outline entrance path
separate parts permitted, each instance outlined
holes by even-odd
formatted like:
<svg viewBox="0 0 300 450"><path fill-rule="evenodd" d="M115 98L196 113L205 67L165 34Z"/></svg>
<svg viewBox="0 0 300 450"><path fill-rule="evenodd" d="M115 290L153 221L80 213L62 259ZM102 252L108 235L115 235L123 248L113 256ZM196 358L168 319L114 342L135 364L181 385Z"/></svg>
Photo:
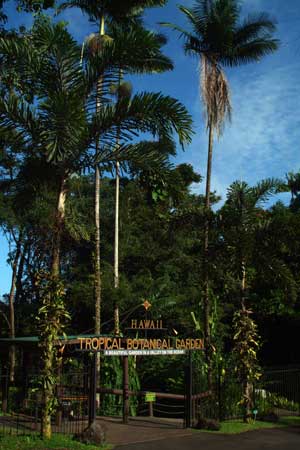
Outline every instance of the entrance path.
<svg viewBox="0 0 300 450"><path fill-rule="evenodd" d="M176 419L168 419L144 417L131 417L128 424L123 424L121 419L108 417L97 418L106 428L107 443L115 445L120 445L142 443L150 441L156 441L161 439L182 437L183 436L188 436L194 433L192 430L183 428L183 421Z"/></svg>
<svg viewBox="0 0 300 450"><path fill-rule="evenodd" d="M214 434L206 433L182 428L182 421L141 418L131 418L129 424L124 426L119 419L105 418L101 418L101 423L105 423L107 430L107 442L115 445L114 450L226 450L300 450L300 428L291 428L269 429L256 431L252 431L234 435Z"/></svg>

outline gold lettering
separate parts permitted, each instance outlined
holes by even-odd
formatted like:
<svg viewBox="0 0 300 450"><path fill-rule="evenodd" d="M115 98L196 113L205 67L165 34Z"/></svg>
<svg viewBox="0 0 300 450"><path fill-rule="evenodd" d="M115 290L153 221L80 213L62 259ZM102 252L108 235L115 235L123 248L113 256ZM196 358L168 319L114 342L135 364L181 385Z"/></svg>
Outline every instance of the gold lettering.
<svg viewBox="0 0 300 450"><path fill-rule="evenodd" d="M132 319L131 322L131 328L136 329L137 327L137 320Z"/></svg>
<svg viewBox="0 0 300 450"><path fill-rule="evenodd" d="M105 338L101 337L99 339L99 349L102 349L103 346L105 341Z"/></svg>
<svg viewBox="0 0 300 450"><path fill-rule="evenodd" d="M91 345L93 350L97 350L98 348L99 343L97 338L92 338L92 340Z"/></svg>
<svg viewBox="0 0 300 450"><path fill-rule="evenodd" d="M86 338L86 342L85 340L86 344L86 350L91 349L91 338Z"/></svg>
<svg viewBox="0 0 300 450"><path fill-rule="evenodd" d="M112 345L112 349L119 349L119 341L116 337L115 339L114 337Z"/></svg>
<svg viewBox="0 0 300 450"><path fill-rule="evenodd" d="M83 348L83 342L85 342L85 338L79 338L80 344L80 350L84 349Z"/></svg>
<svg viewBox="0 0 300 450"><path fill-rule="evenodd" d="M143 349L149 349L149 343L148 339L144 339L143 342Z"/></svg>
<svg viewBox="0 0 300 450"><path fill-rule="evenodd" d="M111 346L112 338L106 338L105 347L105 349L111 350L112 348Z"/></svg>

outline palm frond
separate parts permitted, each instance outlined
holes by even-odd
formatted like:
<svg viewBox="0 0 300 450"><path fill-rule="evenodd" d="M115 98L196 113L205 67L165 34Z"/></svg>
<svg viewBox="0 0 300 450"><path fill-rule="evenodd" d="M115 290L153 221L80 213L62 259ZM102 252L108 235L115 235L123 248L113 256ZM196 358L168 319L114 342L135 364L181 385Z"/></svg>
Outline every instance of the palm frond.
<svg viewBox="0 0 300 450"><path fill-rule="evenodd" d="M207 123L207 127L211 126L216 130L218 135L222 134L223 129L226 119L231 120L231 106L229 86L224 73L216 64L211 62L206 56L202 55L201 62L201 88L202 96L205 106L205 112Z"/></svg>
<svg viewBox="0 0 300 450"><path fill-rule="evenodd" d="M254 39L255 40L260 37L273 32L276 30L275 21L270 19L269 15L263 12L259 14L254 15L254 14L248 16L241 25L237 26L235 30L234 37L234 45L239 46L248 43Z"/></svg>
<svg viewBox="0 0 300 450"><path fill-rule="evenodd" d="M102 16L108 17L118 22L120 22L126 18L133 18L138 16L147 8L162 6L166 3L167 0L124 0L120 2L119 0L68 0L61 3L58 9L58 13L59 13L68 8L76 7L81 9L89 18L90 20L98 22Z"/></svg>
<svg viewBox="0 0 300 450"><path fill-rule="evenodd" d="M270 197L279 192L282 192L282 188L283 182L281 179L273 178L267 178L256 184L252 189L253 194L254 198L256 204L261 204L267 202Z"/></svg>

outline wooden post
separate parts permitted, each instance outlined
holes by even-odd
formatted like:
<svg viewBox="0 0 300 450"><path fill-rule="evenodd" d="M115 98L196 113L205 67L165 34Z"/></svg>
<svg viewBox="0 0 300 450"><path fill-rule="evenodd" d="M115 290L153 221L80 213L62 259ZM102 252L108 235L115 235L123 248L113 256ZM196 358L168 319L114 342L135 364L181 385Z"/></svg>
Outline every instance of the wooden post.
<svg viewBox="0 0 300 450"><path fill-rule="evenodd" d="M62 395L61 385L62 383L62 361L59 365L58 369L57 380L58 382L56 387L57 391L56 393L59 404L57 409L56 412L55 420L56 424L57 427L60 428L62 423L62 405L60 404Z"/></svg>
<svg viewBox="0 0 300 450"><path fill-rule="evenodd" d="M185 424L186 428L190 428L192 425L193 417L192 392L193 394L192 377L192 354L190 350L189 352L188 364L186 367L186 396L185 407L186 411L185 416L186 417Z"/></svg>
<svg viewBox="0 0 300 450"><path fill-rule="evenodd" d="M97 365L96 363L97 353L94 353L92 357L91 370L90 375L90 379L89 400L89 425L91 425L96 419L96 405L97 383L96 381L97 377Z"/></svg>
<svg viewBox="0 0 300 450"><path fill-rule="evenodd" d="M126 424L128 423L129 411L129 389L128 364L128 356L124 356L123 359L123 423Z"/></svg>
<svg viewBox="0 0 300 450"><path fill-rule="evenodd" d="M8 393L9 379L8 368L6 368L6 370L2 372L4 374L1 376L1 380L2 400L2 411L3 413L7 413L8 403Z"/></svg>
<svg viewBox="0 0 300 450"><path fill-rule="evenodd" d="M151 400L149 403L148 401L149 411L149 417L153 417L153 403Z"/></svg>

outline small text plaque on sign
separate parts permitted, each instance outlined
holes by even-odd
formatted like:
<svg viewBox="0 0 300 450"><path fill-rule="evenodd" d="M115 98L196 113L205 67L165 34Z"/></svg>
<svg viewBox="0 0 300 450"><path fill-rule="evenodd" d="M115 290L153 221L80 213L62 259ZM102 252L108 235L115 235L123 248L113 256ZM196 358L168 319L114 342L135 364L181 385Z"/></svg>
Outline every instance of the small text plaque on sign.
<svg viewBox="0 0 300 450"><path fill-rule="evenodd" d="M104 350L104 355L107 356L143 356L168 355L172 355L185 354L187 350L182 350L171 349L167 350Z"/></svg>
<svg viewBox="0 0 300 450"><path fill-rule="evenodd" d="M156 394L152 392L146 392L145 397L145 402L155 402L156 400Z"/></svg>

